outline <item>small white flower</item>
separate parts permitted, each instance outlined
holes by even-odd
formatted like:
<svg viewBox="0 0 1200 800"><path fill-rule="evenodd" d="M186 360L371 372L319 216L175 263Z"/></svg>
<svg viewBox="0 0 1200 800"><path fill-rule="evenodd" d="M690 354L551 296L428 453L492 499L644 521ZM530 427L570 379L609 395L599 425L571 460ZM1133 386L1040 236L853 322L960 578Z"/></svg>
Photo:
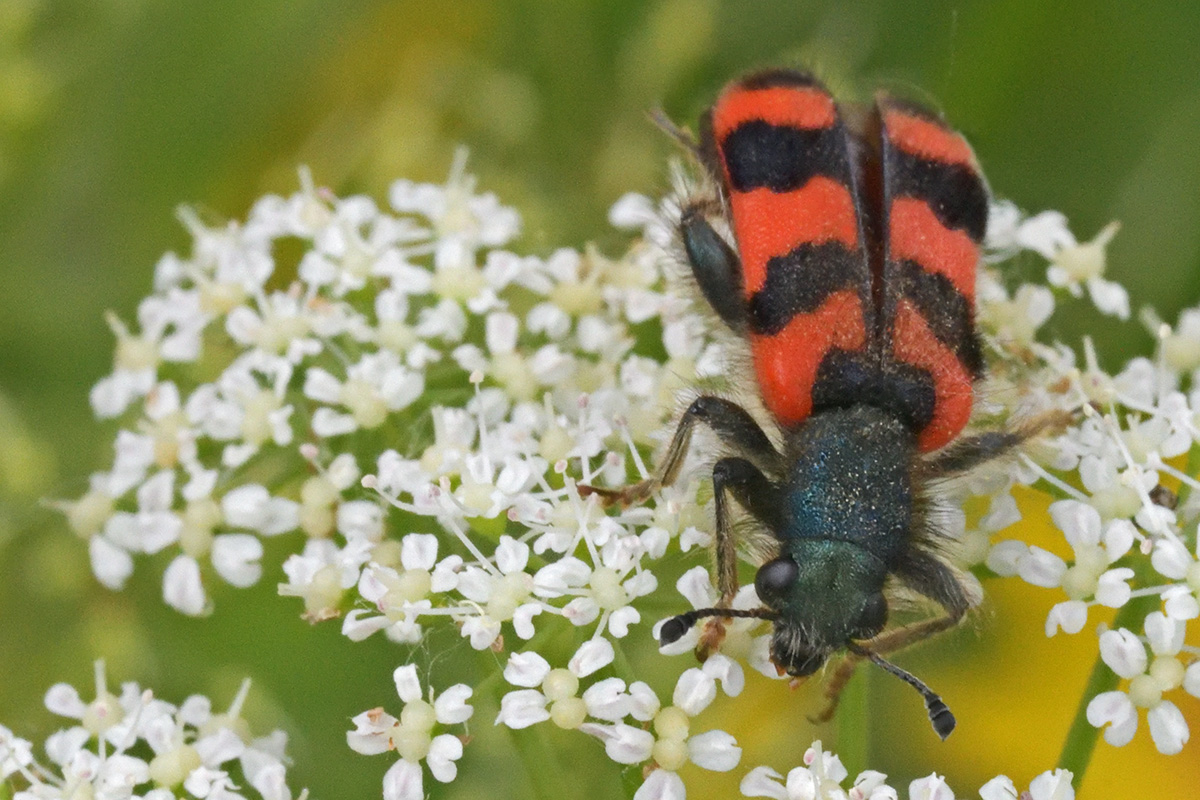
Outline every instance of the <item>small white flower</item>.
<svg viewBox="0 0 1200 800"><path fill-rule="evenodd" d="M380 754L394 749L401 758L388 770L383 782L383 793L386 800L417 800L424 797L421 761L425 762L434 778L441 783L453 782L457 774L456 761L463 755L462 740L457 736L447 733L433 734L435 727L463 724L473 715L473 708L466 702L473 690L464 684L456 684L437 697L430 690L429 701L422 698L421 689L415 666L405 665L396 669L393 676L398 695L405 704L399 718L386 714L381 707L361 713L354 718L356 729L347 733L347 742L351 749L366 755Z"/></svg>
<svg viewBox="0 0 1200 800"><path fill-rule="evenodd" d="M544 658L535 652L515 653L509 659L504 671L504 678L513 685L527 688L507 693L502 699L500 712L494 723L517 729L552 719L559 728L574 729L583 725L588 717L617 722L630 713L632 701L625 691L625 682L615 677L596 682L579 697L580 679L589 676L612 661L614 656L611 644L602 639L592 639L582 645L565 668L552 668Z"/></svg>
<svg viewBox="0 0 1200 800"><path fill-rule="evenodd" d="M657 769L649 775L634 797L683 797L683 785L676 772L690 761L706 769L717 771L730 771L740 762L741 751L733 737L724 731L712 730L699 734L691 734L691 718L703 711L716 696L715 680L700 669L692 668L683 673L676 685L672 705L658 708L655 698L645 710L652 711L653 732L620 722L612 725L589 723L581 725L579 729L603 741L609 757L620 764L637 764L652 760ZM637 719L636 706L645 704L645 699L635 701L631 712Z"/></svg>
<svg viewBox="0 0 1200 800"><path fill-rule="evenodd" d="M1108 631L1101 635L1101 655L1105 663L1120 676L1129 680L1128 690L1105 692L1092 699L1087 710L1088 721L1095 727L1109 726L1104 729L1105 740L1114 746L1122 746L1131 740L1136 731L1138 720L1137 708L1147 708L1151 735L1157 749L1164 754L1177 754L1190 737L1189 728L1177 706L1162 697L1163 693L1185 685L1186 669L1177 656L1183 646L1184 623L1156 611L1145 617L1145 632L1154 661L1149 661L1144 645L1134 634L1124 629Z"/></svg>
<svg viewBox="0 0 1200 800"><path fill-rule="evenodd" d="M750 771L741 781L740 792L746 797L768 797L777 800L844 800L850 796L879 800L889 796L882 786L884 776L879 773L865 774L855 781L854 795L849 795L840 785L849 776L837 755L822 750L822 742L816 741L803 755L803 765L790 770L784 784L780 783L782 776L770 767L760 766ZM894 790L890 796L895 797Z"/></svg>

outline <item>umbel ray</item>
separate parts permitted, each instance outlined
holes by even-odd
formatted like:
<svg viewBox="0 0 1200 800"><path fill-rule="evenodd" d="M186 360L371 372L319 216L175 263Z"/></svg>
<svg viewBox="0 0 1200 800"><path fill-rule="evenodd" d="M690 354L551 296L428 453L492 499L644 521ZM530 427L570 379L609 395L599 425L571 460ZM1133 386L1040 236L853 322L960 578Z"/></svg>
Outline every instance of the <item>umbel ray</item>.
<svg viewBox="0 0 1200 800"><path fill-rule="evenodd" d="M696 156L718 188L718 195L685 204L678 227L682 249L699 289L722 322L749 345L758 392L780 433L779 449L748 410L726 398L702 394L685 410L654 476L622 489L581 488L608 503L634 504L678 478L697 423L712 429L723 448L713 467L717 606L680 614L661 625L661 643L677 641L700 619L713 618L698 647L702 656L724 636L719 619L750 616L772 622L771 659L781 674L808 677L836 654L845 653L828 684L827 720L859 661L870 660L920 692L935 730L944 740L956 722L943 700L917 679L882 656L955 626L979 599L963 575L939 555L939 533L925 508L929 485L1001 456L1062 417L1042 416L1017 429L959 437L971 414L974 384L983 376L982 349L974 321L975 274L987 220L988 194L969 145L934 113L880 93L866 109L844 110L811 74L770 69L729 84L701 120L699 143L661 117L658 121ZM731 518L732 497L767 534L773 552L754 578L761 609L730 609L736 591L738 536ZM890 581L934 602L943 610L939 616L888 629ZM711 223L724 214L736 240L736 249Z"/></svg>

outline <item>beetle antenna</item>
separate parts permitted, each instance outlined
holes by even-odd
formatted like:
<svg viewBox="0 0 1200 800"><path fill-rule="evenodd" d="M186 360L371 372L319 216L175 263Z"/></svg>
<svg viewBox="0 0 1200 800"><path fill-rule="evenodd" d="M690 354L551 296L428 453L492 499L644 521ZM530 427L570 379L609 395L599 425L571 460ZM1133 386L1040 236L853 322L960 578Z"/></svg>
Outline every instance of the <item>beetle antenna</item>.
<svg viewBox="0 0 1200 800"><path fill-rule="evenodd" d="M669 645L679 639L702 618L711 617L740 618L754 618L774 621L778 619L779 615L767 608L751 609L713 608L696 609L673 617L664 622L659 631L660 646Z"/></svg>
<svg viewBox="0 0 1200 800"><path fill-rule="evenodd" d="M696 157L700 157L700 146L691 132L676 125L667 115L663 109L655 107L646 113L652 123L670 137L681 147Z"/></svg>
<svg viewBox="0 0 1200 800"><path fill-rule="evenodd" d="M857 655L865 657L886 671L906 682L920 693L923 698L930 721L936 733L943 741L952 733L956 725L956 719L942 699L917 677L884 659L873 651L857 646L850 646L850 650Z"/></svg>

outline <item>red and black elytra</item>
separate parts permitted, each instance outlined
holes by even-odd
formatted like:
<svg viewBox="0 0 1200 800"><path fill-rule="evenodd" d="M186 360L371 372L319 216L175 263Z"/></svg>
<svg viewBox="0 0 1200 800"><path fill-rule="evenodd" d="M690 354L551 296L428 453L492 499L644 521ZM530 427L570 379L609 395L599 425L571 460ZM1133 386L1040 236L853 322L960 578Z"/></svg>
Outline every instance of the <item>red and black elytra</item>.
<svg viewBox="0 0 1200 800"><path fill-rule="evenodd" d="M943 558L945 535L938 527L930 486L1008 452L1058 418L1035 420L1018 429L959 437L971 413L973 384L984 372L981 347L974 323L974 276L987 220L988 194L969 145L936 114L881 93L866 109L843 109L813 75L789 70L769 70L750 75L727 86L701 121L700 141L664 122L708 171L718 195L684 202L678 229L682 252L700 290L725 325L748 341L759 393L780 433L778 448L752 414L728 398L701 394L685 410L654 476L624 489L580 488L606 502L634 503L677 479L697 422L713 430L723 448L713 467L717 605L671 617L658 630L663 644L680 639L699 619L711 618L697 648L702 657L722 641L722 620L746 616L772 622L771 657L781 675L811 675L837 653L845 654L827 685L828 706L819 719L827 719L858 662L867 658L919 690L935 731L945 739L956 720L936 693L882 655L955 626L980 599L977 586ZM738 582L739 527L732 525L730 498L742 507L770 544L754 578L760 608L731 609ZM944 614L886 629L896 586L935 602ZM724 215L737 247L715 230L710 218Z"/></svg>
<svg viewBox="0 0 1200 800"><path fill-rule="evenodd" d="M881 95L852 130L828 92L807 74L777 71L754 75L725 89L704 121L702 149L711 170L723 185L740 254L749 337L757 379L766 406L783 426L796 425L816 408L845 405L871 393L882 395L917 433L920 451L932 451L955 439L971 415L973 382L982 372L981 352L973 321L975 268L987 218L987 193L968 144L930 112ZM883 382L863 385L864 376Z"/></svg>

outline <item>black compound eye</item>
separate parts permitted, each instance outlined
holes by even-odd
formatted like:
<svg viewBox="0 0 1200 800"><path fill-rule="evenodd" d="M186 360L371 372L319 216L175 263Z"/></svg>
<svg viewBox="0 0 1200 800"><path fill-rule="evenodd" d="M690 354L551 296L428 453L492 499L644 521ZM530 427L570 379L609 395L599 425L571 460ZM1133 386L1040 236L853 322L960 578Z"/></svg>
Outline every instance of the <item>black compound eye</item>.
<svg viewBox="0 0 1200 800"><path fill-rule="evenodd" d="M755 585L759 598L765 600L771 597L777 597L787 593L795 583L798 575L799 569L796 563L788 557L781 557L768 562L760 567L755 578Z"/></svg>
<svg viewBox="0 0 1200 800"><path fill-rule="evenodd" d="M865 604L857 622L857 637L866 638L876 635L886 625L888 613L887 602L882 594L876 594Z"/></svg>

